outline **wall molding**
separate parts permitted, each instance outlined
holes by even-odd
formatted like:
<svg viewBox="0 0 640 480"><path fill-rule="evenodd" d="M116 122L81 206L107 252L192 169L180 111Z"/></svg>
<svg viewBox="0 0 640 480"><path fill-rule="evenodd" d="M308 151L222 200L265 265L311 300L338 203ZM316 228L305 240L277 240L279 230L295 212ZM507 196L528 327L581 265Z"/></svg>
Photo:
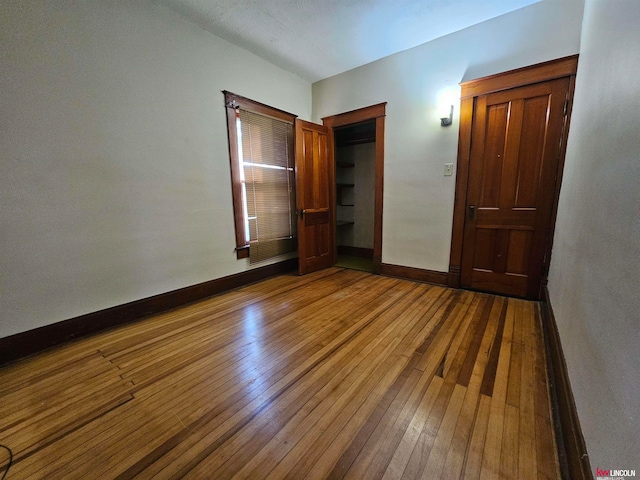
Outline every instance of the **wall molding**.
<svg viewBox="0 0 640 480"><path fill-rule="evenodd" d="M573 55L527 66L516 69L462 82L462 90L461 97L466 98L500 91L525 85L571 76L576 74L579 55Z"/></svg>
<svg viewBox="0 0 640 480"><path fill-rule="evenodd" d="M404 266L382 263L381 266L381 274L387 276L395 277L404 279L413 280L445 286L448 286L448 275L446 272L442 272L430 270Z"/></svg>
<svg viewBox="0 0 640 480"><path fill-rule="evenodd" d="M253 269L172 291L87 314L6 337L0 339L0 365L4 365L55 346L117 326L134 322L150 315L156 314L239 287L277 275L297 270L298 266L298 258L293 258L281 262Z"/></svg>
<svg viewBox="0 0 640 480"><path fill-rule="evenodd" d="M593 480L593 476L571 386L566 363L562 348L556 321L550 301L548 288L545 284L542 293L541 311L543 332L545 345L549 383L555 433L561 472L563 479L587 480Z"/></svg>

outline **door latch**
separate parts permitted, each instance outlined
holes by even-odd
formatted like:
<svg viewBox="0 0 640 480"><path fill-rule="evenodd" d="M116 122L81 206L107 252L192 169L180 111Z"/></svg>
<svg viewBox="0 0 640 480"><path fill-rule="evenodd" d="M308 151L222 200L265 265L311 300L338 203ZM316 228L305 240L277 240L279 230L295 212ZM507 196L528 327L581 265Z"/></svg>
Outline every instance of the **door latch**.
<svg viewBox="0 0 640 480"><path fill-rule="evenodd" d="M469 220L473 220L475 215L475 206L473 205L469 205L469 215L468 213Z"/></svg>

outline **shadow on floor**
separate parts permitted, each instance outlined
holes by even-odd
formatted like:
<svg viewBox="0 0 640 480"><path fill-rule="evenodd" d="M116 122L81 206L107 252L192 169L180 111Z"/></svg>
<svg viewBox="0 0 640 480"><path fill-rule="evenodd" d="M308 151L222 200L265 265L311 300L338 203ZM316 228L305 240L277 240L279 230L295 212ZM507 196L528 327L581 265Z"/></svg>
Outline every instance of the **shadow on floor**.
<svg viewBox="0 0 640 480"><path fill-rule="evenodd" d="M338 255L337 260L335 266L351 269L369 272L373 272L373 263L372 259L368 259L359 257L344 255Z"/></svg>

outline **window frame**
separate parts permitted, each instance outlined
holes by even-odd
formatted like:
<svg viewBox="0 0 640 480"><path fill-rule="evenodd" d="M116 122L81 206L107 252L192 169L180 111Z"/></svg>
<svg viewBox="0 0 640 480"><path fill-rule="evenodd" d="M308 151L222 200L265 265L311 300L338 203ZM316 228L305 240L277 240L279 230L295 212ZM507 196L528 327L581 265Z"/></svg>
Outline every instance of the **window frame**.
<svg viewBox="0 0 640 480"><path fill-rule="evenodd" d="M249 112L274 118L292 125L294 138L294 148L292 153L295 157L295 123L296 115L284 111L224 90L223 92L225 99L230 164L231 170L232 192L237 259L249 258L250 244L246 240L246 233L244 217L244 208L242 184L240 169L240 153L238 148L237 109L241 109Z"/></svg>

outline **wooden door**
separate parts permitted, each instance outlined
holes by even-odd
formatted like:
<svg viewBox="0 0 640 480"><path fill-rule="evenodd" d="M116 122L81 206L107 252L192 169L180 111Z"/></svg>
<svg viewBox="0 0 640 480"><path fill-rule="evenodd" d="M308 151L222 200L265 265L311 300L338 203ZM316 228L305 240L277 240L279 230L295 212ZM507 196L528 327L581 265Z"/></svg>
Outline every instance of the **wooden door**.
<svg viewBox="0 0 640 480"><path fill-rule="evenodd" d="M296 133L295 137L296 147L296 187L298 219L297 227L298 239L299 270L301 275L331 266L335 263L334 198L335 170L333 155L332 130L327 127L296 119Z"/></svg>
<svg viewBox="0 0 640 480"><path fill-rule="evenodd" d="M538 298L546 248L549 237L563 133L570 79L567 77L476 97L473 111L470 161L467 191L467 208L462 251L461 286L502 294L533 298Z"/></svg>

